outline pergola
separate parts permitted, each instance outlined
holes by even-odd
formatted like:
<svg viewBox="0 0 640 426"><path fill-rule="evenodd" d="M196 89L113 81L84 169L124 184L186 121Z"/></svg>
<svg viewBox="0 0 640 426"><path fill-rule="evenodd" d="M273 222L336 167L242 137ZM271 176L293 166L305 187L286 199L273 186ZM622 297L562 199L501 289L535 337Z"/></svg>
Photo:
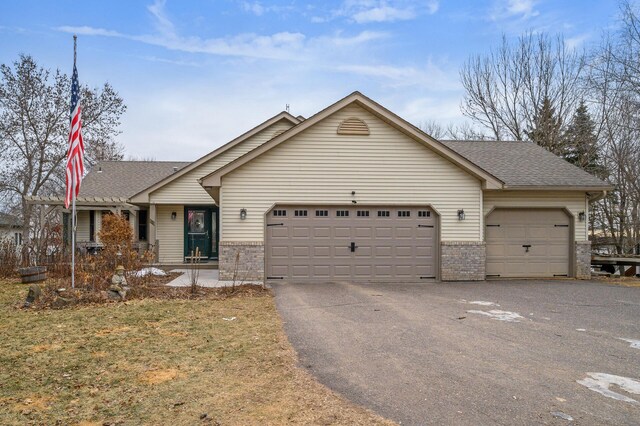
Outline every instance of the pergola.
<svg viewBox="0 0 640 426"><path fill-rule="evenodd" d="M76 211L102 210L111 212L119 215L124 211L128 211L131 219L133 219L131 223L137 223L137 218L140 207L130 203L126 198L114 197L86 197L80 196L76 198ZM25 196L27 203L44 206L40 214L43 222L45 216L55 210L59 210L62 213L71 214L71 209L64 208L64 198L59 196ZM133 225L135 239L138 240L137 227ZM90 246L100 247L102 245L98 243L87 244L83 245Z"/></svg>

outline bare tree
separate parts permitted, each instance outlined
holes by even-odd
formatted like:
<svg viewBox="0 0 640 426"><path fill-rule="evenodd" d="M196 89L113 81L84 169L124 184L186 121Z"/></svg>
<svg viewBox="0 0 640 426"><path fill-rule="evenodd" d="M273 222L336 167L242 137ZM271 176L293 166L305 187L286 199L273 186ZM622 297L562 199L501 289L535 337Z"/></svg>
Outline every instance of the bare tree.
<svg viewBox="0 0 640 426"><path fill-rule="evenodd" d="M6 64L0 65L0 196L7 201L8 206L20 212L24 229L30 230L34 206L26 202L25 197L30 196L60 194L64 187L64 161L67 149L70 113L69 106L71 86L69 77L58 70L52 72L39 66L31 56L21 55L12 67ZM108 158L122 159L122 149L113 139L117 135L121 116L126 108L123 101L110 85L106 84L100 89L93 89L83 86L81 90L81 103L83 110L83 136L85 141L87 162L90 166L96 160ZM29 246L31 234L25 232L25 247Z"/></svg>
<svg viewBox="0 0 640 426"><path fill-rule="evenodd" d="M486 140L491 139L484 134L476 130L472 125L467 122L457 125L451 123L445 126L433 120L426 120L421 122L418 127L423 131L434 138L440 140Z"/></svg>
<svg viewBox="0 0 640 426"><path fill-rule="evenodd" d="M616 187L605 199L594 208L594 226L598 227L598 233L614 242L617 253L629 253L640 241L640 64L640 23L637 6L625 0L620 6L621 16L619 31L605 35L601 44L590 57L587 84L591 107L594 113L599 148L607 180Z"/></svg>
<svg viewBox="0 0 640 426"><path fill-rule="evenodd" d="M580 78L584 68L584 55L576 50L568 49L562 37L552 38L543 33L536 34L529 32L520 37L516 43L510 43L504 35L500 46L486 55L474 55L463 65L460 74L465 93L461 107L463 113L491 133L493 139L500 140L512 139L519 140L527 140L527 131L535 128L536 122L546 98L559 120L561 128L567 123L581 97Z"/></svg>

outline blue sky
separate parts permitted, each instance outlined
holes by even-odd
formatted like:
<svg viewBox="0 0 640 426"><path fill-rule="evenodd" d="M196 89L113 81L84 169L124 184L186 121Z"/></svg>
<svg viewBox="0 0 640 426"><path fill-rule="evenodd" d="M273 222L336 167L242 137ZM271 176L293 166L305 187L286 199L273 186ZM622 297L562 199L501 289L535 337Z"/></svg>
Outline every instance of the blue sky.
<svg viewBox="0 0 640 426"><path fill-rule="evenodd" d="M119 138L126 148L127 155L162 160L194 160L289 106L293 114L308 116L357 89L415 124L431 119L445 124L465 121L459 109L462 93L457 71L469 55L486 52L498 43L502 34L512 39L527 30L562 33L570 46L584 49L597 42L604 31L614 26L618 10L617 0L421 0L263 1L247 0L101 0L14 1L0 0L0 63L13 62L22 52L33 56L43 65L70 73L72 65L72 33L78 33L78 67L81 81L95 87L107 81L117 89L128 106Z"/></svg>

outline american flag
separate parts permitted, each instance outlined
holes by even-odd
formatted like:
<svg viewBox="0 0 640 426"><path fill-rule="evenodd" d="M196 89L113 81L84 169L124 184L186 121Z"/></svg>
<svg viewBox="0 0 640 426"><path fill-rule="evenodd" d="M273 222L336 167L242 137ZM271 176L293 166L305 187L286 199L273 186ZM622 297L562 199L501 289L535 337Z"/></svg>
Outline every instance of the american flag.
<svg viewBox="0 0 640 426"><path fill-rule="evenodd" d="M65 208L68 208L72 201L72 197L77 196L79 192L84 170L83 158L84 154L84 146L82 136L82 132L81 109L79 99L79 91L78 74L74 58L74 63L72 79L72 88L70 114L71 118L69 141L69 147L67 155L66 176Z"/></svg>

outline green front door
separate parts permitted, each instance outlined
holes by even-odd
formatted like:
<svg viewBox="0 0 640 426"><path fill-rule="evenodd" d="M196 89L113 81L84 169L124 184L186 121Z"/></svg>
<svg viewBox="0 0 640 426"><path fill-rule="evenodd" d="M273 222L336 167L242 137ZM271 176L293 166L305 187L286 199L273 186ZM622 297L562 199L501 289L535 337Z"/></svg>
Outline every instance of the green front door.
<svg viewBox="0 0 640 426"><path fill-rule="evenodd" d="M185 207L185 257L190 257L195 255L197 248L199 251L199 257L204 258L217 257L217 209L210 207Z"/></svg>

